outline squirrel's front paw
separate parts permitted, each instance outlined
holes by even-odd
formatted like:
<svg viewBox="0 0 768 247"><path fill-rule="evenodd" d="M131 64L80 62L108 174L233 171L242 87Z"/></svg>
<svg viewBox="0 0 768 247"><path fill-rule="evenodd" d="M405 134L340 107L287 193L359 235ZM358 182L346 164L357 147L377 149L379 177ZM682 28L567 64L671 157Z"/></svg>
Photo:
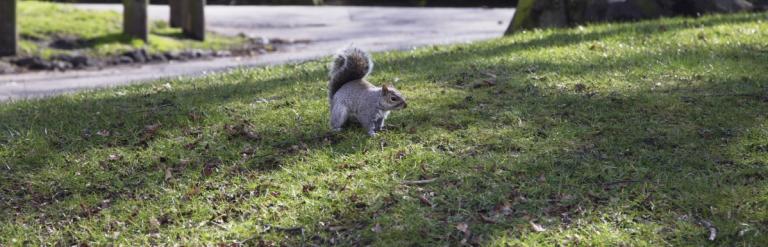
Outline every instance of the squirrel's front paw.
<svg viewBox="0 0 768 247"><path fill-rule="evenodd" d="M377 135L375 131L374 130L370 130L368 133L369 136L371 137L375 137Z"/></svg>
<svg viewBox="0 0 768 247"><path fill-rule="evenodd" d="M333 127L332 132L339 132L343 130L342 128L334 128Z"/></svg>

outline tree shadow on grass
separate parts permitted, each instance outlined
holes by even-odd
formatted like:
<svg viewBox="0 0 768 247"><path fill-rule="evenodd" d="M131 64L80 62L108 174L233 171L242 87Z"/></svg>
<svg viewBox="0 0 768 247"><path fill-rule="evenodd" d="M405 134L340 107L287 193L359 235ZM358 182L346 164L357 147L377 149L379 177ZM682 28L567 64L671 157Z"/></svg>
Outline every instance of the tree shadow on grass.
<svg viewBox="0 0 768 247"><path fill-rule="evenodd" d="M110 44L115 45L133 45L141 41L123 33L110 33L105 35L89 38L68 37L68 36L54 38L50 45L53 48L66 50L89 49L97 48L97 46ZM166 29L168 28L160 30L152 30L149 34L176 40L193 40L188 37L179 29Z"/></svg>
<svg viewBox="0 0 768 247"><path fill-rule="evenodd" d="M765 163L750 161L742 156L760 156L760 145L746 145L745 153L734 152L754 130L765 123L768 104L763 88L746 86L756 91L736 92L732 89L751 83L724 77L713 78L704 85L663 90L596 94L540 88L515 80L506 85L488 89L472 90L450 102L426 106L427 110L400 115L399 121L415 122L418 129L442 128L457 136L476 136L473 142L440 148L450 141L423 144L430 145L453 166L422 171L414 167L412 173L424 175L412 179L437 178L436 182L420 185L386 184L393 194L368 201L370 208L357 211L350 202L349 213L323 219L309 218L302 221L310 228L318 222L348 228L329 228L316 230L315 244L347 243L364 245L379 241L386 243L456 244L465 239L487 244L501 237L527 239L531 236L549 236L558 234L559 229L583 234L591 225L606 224L628 238L613 243L639 244L649 236L672 244L695 243L716 245L741 242L757 243L766 240L753 232L764 232L767 218L754 214L768 209L758 205L765 193L768 175L764 169ZM664 226L667 233L657 232L644 235L636 242L625 231L634 231L634 226ZM701 222L710 222L718 228L717 242L707 242L708 228ZM535 221L550 230L544 233L535 233L528 222ZM455 227L468 223L472 235L468 237ZM722 62L745 66L755 62L731 59ZM752 79L765 82L768 78L762 76ZM747 213L742 205L754 205ZM476 129L489 129L495 134L489 134ZM754 234L742 235L745 230Z"/></svg>
<svg viewBox="0 0 768 247"><path fill-rule="evenodd" d="M390 244L404 243L441 244L461 242L466 236L455 227L468 223L474 240L487 244L497 238L520 238L550 236L557 233L535 233L530 228L531 219L552 229L584 234L584 230L602 222L619 231L637 231L623 224L637 227L664 226L664 232L645 233L644 237L675 244L694 243L715 245L741 242L758 243L766 240L759 233L767 230L763 225L768 219L754 214L768 210L761 202L768 184L764 161L755 158L765 154L765 144L755 143L754 131L765 123L768 110L768 76L752 72L766 69L762 62L767 57L753 47L689 49L680 59L694 64L670 65L665 72L687 78L664 78L644 82L643 76L623 75L619 80L636 81L636 89L592 90L590 82L565 87L541 86L527 74L563 71L565 77L587 77L617 74L643 67L645 62L673 58L678 51L670 49L657 53L626 56L611 61L614 65L534 62L540 71L526 71L527 64L479 65L467 67L467 61L510 53L522 45L516 44L484 53L475 50L426 54L387 61L380 69L391 74L406 67L427 73L400 75L402 81L453 78L463 83L433 81L444 87L466 90L438 100L424 100L425 106L394 115L392 121L404 124L395 131L406 132L411 128L426 132L438 128L460 137L473 136L472 141L456 144L452 138L416 141L436 151L448 161L436 162L462 165L427 170L413 168L410 174L422 174L421 178L437 177L437 182L420 185L403 185L391 180L385 186L393 193L367 201L369 208L360 211L350 199L348 211L329 218L306 218L299 221L318 235L313 240L317 244L347 243L364 245L379 241ZM482 71L507 75L498 86L472 89L470 83L486 76ZM643 244L634 234L622 233L625 238L614 243ZM429 73L431 66L451 67L449 76ZM718 231L716 242L707 242L708 224L716 226ZM722 69L725 73L690 74L689 70L704 72L709 65ZM703 55L719 58L712 65L690 58ZM316 228L317 222L340 227ZM496 217L505 206L510 210L500 217ZM657 81L669 86L653 86Z"/></svg>
<svg viewBox="0 0 768 247"><path fill-rule="evenodd" d="M532 43L514 44L497 49L428 54L383 62L381 72L408 71L403 78L447 77L430 71L430 66L455 67L451 76L474 74L483 69L506 72L511 79L503 79L494 87L473 89L465 85L434 85L453 89L443 97L414 98L410 109L393 115L391 132L430 151L434 158L404 171L415 179L434 177L439 180L425 185L403 185L383 178L378 195L348 196L349 203L338 207L331 217L299 215L297 220L306 231L306 237L287 232L289 244L312 240L319 244L390 242L458 243L466 236L454 227L465 222L473 233L467 241L489 241L498 236L528 237L528 220L534 220L551 229L584 227L575 222L581 219L592 225L596 215L629 209L641 216L622 223L672 225L697 222L676 222L681 216L712 221L721 231L717 244L739 241L740 223L752 224L761 232L766 219L738 211L739 205L754 203L747 195L763 188L767 176L760 163L751 162L729 150L765 119L766 105L759 88L768 78L760 74L705 75L694 83L669 88L620 90L614 92L584 88L556 88L537 84L522 64L511 63L483 68L457 67L483 57L492 57L532 48L544 49L579 41L575 38L552 37ZM307 66L310 70L282 70L289 75L268 75L237 71L228 74L232 83L215 83L224 77L212 76L196 80L201 86L167 89L161 81L150 86L138 86L121 96L119 91L14 104L0 108L0 127L4 132L2 162L12 170L0 175L0 199L4 204L0 217L11 218L20 214L49 214L48 220L68 221L54 214L64 212L86 220L99 214L87 205L72 213L59 202L92 196L117 204L130 200L141 200L142 191L173 187L164 181L164 170L191 156L193 164L185 170L171 173L182 180L197 176L211 165L223 171L215 177L224 180L277 171L282 160L307 157L319 150L333 145L332 154L362 155L365 151L354 147L366 142L364 138L351 138L354 134L327 136L325 112L300 111L316 102L325 102L325 93L298 83L325 80L321 66ZM626 67L537 61L540 72L563 70L574 76L609 74L642 66L635 61L648 61L653 53L619 58ZM720 59L719 66L738 68L758 64L765 56L745 55L751 51L727 49L714 51ZM258 135L252 138L238 130L231 134L221 123L245 126ZM669 241L703 241L702 232L682 232L682 238ZM160 131L148 139L146 127L160 123ZM247 147L257 147L249 160L241 161ZM498 206L509 202L509 211L495 217ZM90 178L69 178L77 172L84 172ZM448 131L452 136L418 134ZM268 117L265 112L284 114L292 117ZM747 153L761 153L759 144ZM410 162L407 152L402 155L403 162ZM110 161L113 152L123 156ZM82 166L83 171L73 171L72 166ZM229 109L233 103L244 109ZM597 35L587 40L598 40L604 36ZM228 216L236 220L237 212Z"/></svg>

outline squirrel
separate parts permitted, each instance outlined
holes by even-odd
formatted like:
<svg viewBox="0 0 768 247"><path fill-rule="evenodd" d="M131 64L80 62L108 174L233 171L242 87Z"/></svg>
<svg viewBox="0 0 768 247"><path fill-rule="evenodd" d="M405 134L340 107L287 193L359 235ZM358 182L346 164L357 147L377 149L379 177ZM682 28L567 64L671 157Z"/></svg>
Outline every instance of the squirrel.
<svg viewBox="0 0 768 247"><path fill-rule="evenodd" d="M354 120L361 124L369 136L373 137L378 132L382 130L385 121L391 111L407 108L407 103L403 95L391 85L385 85L379 88L367 81L366 77L372 72L374 64L370 55L364 51L354 47L348 47L340 51L334 56L330 66L330 80L328 84L330 112L330 124L333 131L337 132L342 130L350 120Z"/></svg>

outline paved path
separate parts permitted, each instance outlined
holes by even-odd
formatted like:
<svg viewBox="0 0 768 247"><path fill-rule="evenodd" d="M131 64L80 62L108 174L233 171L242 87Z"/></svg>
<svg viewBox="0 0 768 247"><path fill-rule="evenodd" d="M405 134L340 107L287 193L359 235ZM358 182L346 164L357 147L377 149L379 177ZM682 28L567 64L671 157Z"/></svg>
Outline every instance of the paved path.
<svg viewBox="0 0 768 247"><path fill-rule="evenodd" d="M210 30L221 33L234 35L242 33L250 36L302 40L312 40L310 43L293 45L277 52L254 57L234 58L221 58L198 61L116 67L100 70L57 72L40 72L15 75L0 75L0 101L29 98L35 98L88 89L108 87L183 75L195 76L210 72L223 71L240 66L257 66L304 61L329 55L345 45L352 44L371 51L398 50L432 44L458 43L492 38L501 36L513 14L515 9L505 8L490 9L476 8L419 8L299 6L207 6L206 11L207 24ZM150 19L168 19L168 6L153 6L149 10ZM77 4L78 8L121 11L121 6L112 4Z"/></svg>

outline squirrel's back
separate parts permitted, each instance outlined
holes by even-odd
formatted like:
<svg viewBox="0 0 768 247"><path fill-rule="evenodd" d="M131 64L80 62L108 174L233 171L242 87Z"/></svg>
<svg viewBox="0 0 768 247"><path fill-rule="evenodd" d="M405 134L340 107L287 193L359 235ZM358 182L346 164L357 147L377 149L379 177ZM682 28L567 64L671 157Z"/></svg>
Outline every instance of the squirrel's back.
<svg viewBox="0 0 768 247"><path fill-rule="evenodd" d="M328 87L329 93L329 100L332 100L337 91L348 82L364 79L373 70L373 63L369 54L357 48L349 47L337 53L334 57L330 65L330 79Z"/></svg>

